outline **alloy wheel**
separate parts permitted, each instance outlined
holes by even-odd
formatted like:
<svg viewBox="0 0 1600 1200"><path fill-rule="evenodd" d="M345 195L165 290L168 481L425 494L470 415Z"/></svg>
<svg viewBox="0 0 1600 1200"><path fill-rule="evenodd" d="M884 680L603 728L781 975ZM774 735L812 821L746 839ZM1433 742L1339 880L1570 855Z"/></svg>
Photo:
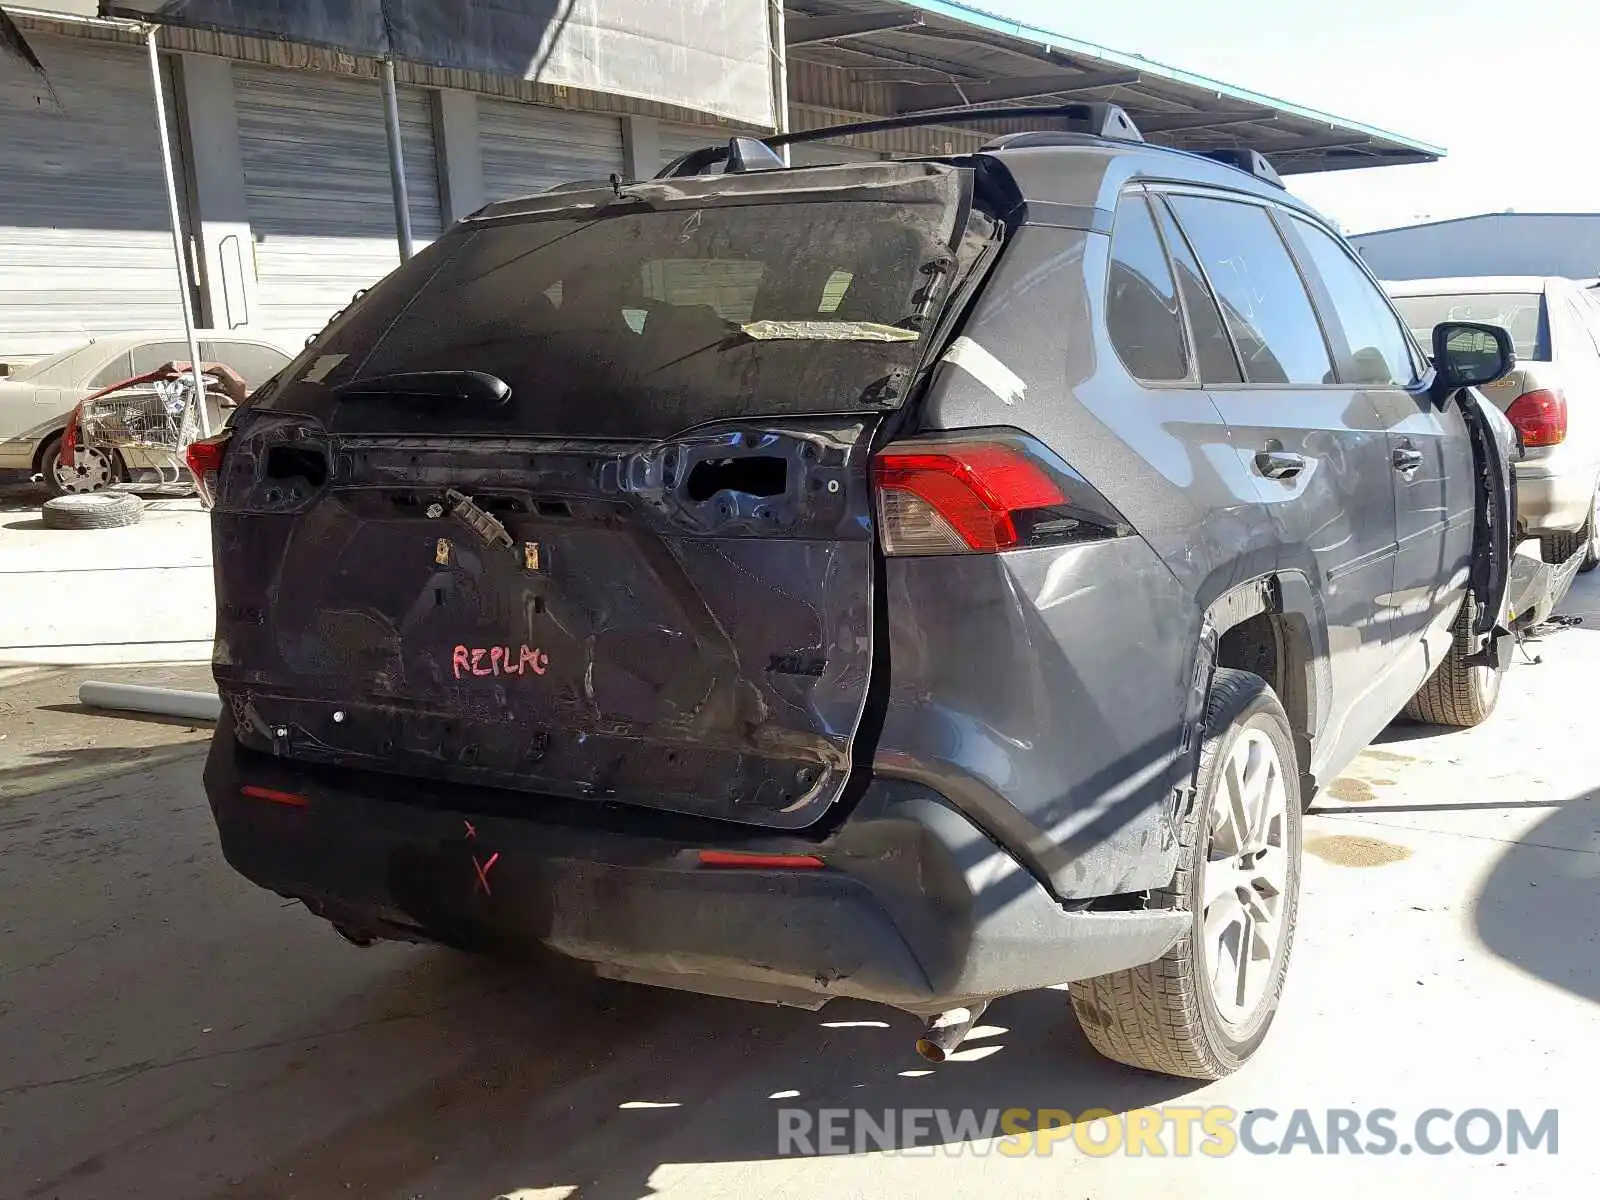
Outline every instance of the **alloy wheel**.
<svg viewBox="0 0 1600 1200"><path fill-rule="evenodd" d="M1284 766L1273 740L1262 730L1246 726L1233 742L1213 792L1208 820L1207 853L1201 880L1201 949L1204 971L1220 1019L1232 1028L1249 1026L1275 976L1278 956L1282 953L1288 883L1287 806Z"/></svg>
<svg viewBox="0 0 1600 1200"><path fill-rule="evenodd" d="M109 487L114 480L115 472L113 463L108 453L93 447L79 447L76 452L75 465L69 466L58 452L50 468L57 487L62 494L78 494L99 491Z"/></svg>

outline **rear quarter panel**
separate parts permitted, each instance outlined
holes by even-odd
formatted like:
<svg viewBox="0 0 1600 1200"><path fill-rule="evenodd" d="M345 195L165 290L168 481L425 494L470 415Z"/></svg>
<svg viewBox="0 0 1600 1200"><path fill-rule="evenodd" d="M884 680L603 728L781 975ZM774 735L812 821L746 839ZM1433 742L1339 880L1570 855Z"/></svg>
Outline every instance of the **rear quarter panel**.
<svg viewBox="0 0 1600 1200"><path fill-rule="evenodd" d="M1132 382L1105 338L1102 307L1109 239L1101 234L1028 225L1018 232L963 331L1025 381L1023 393L1008 402L954 365L940 366L924 402L921 424L930 430L1000 425L1021 428L1049 444L1126 516L1134 536L978 558L889 559L891 687L876 764L880 772L916 776L939 788L1013 845L1024 836L1062 897L1092 897L1161 886L1176 864L1169 801L1188 761L1180 750L1204 612L1218 596L1276 566L1276 543L1241 457L1209 398L1199 388L1145 389Z"/></svg>

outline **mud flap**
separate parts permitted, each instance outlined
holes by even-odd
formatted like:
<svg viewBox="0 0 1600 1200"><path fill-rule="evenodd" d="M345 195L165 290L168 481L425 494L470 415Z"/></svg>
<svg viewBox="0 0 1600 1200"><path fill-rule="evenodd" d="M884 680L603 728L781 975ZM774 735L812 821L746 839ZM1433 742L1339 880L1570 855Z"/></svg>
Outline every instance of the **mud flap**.
<svg viewBox="0 0 1600 1200"><path fill-rule="evenodd" d="M1186 701L1180 734L1179 755L1184 769L1169 803L1169 832L1176 838L1178 825L1187 815L1195 797L1195 788L1199 767L1199 753L1203 735L1212 679L1215 671L1219 635L1211 618L1203 619L1194 661L1194 668Z"/></svg>

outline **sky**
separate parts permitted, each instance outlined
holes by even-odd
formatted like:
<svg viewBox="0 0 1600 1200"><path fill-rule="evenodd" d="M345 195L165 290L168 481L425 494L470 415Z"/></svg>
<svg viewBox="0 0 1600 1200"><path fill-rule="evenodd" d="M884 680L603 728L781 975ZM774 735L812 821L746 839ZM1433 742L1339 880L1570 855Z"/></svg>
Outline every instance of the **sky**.
<svg viewBox="0 0 1600 1200"><path fill-rule="evenodd" d="M1449 155L1438 163L1291 176L1290 187L1351 233L1485 212L1595 212L1600 204L1600 0L1164 0L1122 0L1076 3L1071 0L975 0L975 6L1075 38L1129 53L1445 148Z"/></svg>

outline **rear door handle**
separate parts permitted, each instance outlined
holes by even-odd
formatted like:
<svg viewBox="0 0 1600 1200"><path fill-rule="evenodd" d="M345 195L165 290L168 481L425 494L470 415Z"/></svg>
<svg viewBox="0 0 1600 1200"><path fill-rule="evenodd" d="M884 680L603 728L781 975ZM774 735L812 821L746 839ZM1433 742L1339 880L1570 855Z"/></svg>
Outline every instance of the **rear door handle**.
<svg viewBox="0 0 1600 1200"><path fill-rule="evenodd" d="M1307 458L1299 454L1278 450L1261 450L1255 456L1255 463L1261 474L1270 479L1289 479L1300 473L1307 465Z"/></svg>
<svg viewBox="0 0 1600 1200"><path fill-rule="evenodd" d="M1401 448L1393 450L1392 461L1395 469L1403 474L1409 475L1421 467L1424 461L1424 456L1421 451L1410 448Z"/></svg>

